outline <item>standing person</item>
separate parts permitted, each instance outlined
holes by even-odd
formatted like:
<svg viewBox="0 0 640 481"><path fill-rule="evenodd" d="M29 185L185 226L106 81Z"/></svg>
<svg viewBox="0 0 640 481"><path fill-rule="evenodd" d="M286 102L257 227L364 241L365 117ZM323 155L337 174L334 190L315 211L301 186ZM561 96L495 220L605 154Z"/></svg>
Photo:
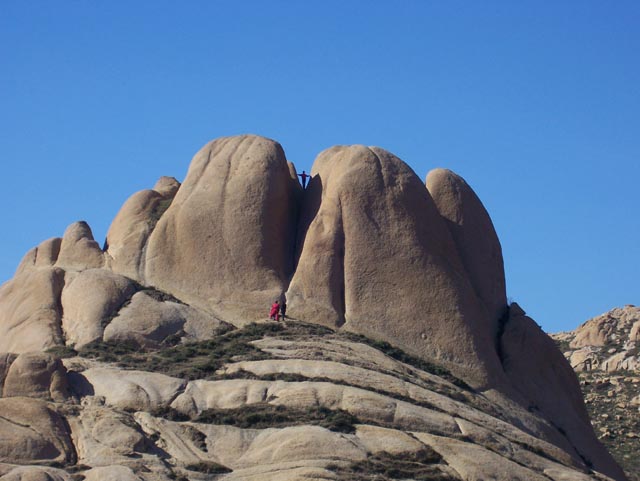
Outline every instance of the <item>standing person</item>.
<svg viewBox="0 0 640 481"><path fill-rule="evenodd" d="M303 172L297 176L301 177L303 189L306 189L307 179L311 177L310 175L305 172L305 170L303 170Z"/></svg>
<svg viewBox="0 0 640 481"><path fill-rule="evenodd" d="M283 299L280 305L280 313L283 320L287 319L286 318L286 299Z"/></svg>
<svg viewBox="0 0 640 481"><path fill-rule="evenodd" d="M272 305L270 311L270 319L274 319L279 322L279 317L280 307L279 302L277 299Z"/></svg>

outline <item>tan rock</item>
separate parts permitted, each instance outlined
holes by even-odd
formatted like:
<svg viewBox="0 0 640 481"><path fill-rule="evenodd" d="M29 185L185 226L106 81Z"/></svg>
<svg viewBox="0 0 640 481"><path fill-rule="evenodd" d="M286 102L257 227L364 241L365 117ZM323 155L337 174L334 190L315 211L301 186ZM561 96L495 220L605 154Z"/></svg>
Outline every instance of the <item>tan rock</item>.
<svg viewBox="0 0 640 481"><path fill-rule="evenodd" d="M62 402L69 397L66 375L66 370L59 358L47 353L36 352L34 353L22 353L12 363L5 380L3 393L3 397L29 397Z"/></svg>
<svg viewBox="0 0 640 481"><path fill-rule="evenodd" d="M524 407L532 406L555 426L562 430L579 455L589 460L597 470L617 479L623 479L623 473L611 456L597 439L591 426L577 378L570 366L551 338L547 336L533 320L526 316L520 307L513 304L500 342L504 369L512 384L524 400Z"/></svg>
<svg viewBox="0 0 640 481"><path fill-rule="evenodd" d="M598 368L600 364L598 354L600 350L599 348L591 346L585 346L585 347L572 351L569 360L572 368L577 372L590 371Z"/></svg>
<svg viewBox="0 0 640 481"><path fill-rule="evenodd" d="M289 311L292 317L345 329L401 346L410 353L445 364L475 386L500 382L501 371L491 338L492 321L474 292L447 226L424 185L404 162L382 149L360 146L339 147L326 150L316 158L312 172L314 176L305 194L299 237L300 252L297 268L287 292Z"/></svg>
<svg viewBox="0 0 640 481"><path fill-rule="evenodd" d="M114 465L112 466L95 467L83 473L84 477L84 481L142 481L142 478L136 475L130 467Z"/></svg>
<svg viewBox="0 0 640 481"><path fill-rule="evenodd" d="M630 355L628 351L623 351L607 358L601 364L601 370L608 372L614 372L622 370L630 370L632 371L640 369L640 360L638 357Z"/></svg>
<svg viewBox="0 0 640 481"><path fill-rule="evenodd" d="M637 342L640 341L640 319L633 324L629 334L629 340Z"/></svg>
<svg viewBox="0 0 640 481"><path fill-rule="evenodd" d="M472 443L417 432L413 433L418 440L428 445L442 456L448 465L458 473L462 479L478 481L483 480L508 481L518 480L537 481L548 481L547 477L488 450Z"/></svg>
<svg viewBox="0 0 640 481"><path fill-rule="evenodd" d="M57 268L28 269L0 287L0 352L9 352L18 353L43 350L63 343L60 326L60 294L64 285L64 270Z"/></svg>
<svg viewBox="0 0 640 481"><path fill-rule="evenodd" d="M393 429L367 425L357 425L356 436L368 453L377 454L382 452L394 455L404 455L418 452L424 449L424 445L407 433Z"/></svg>
<svg viewBox="0 0 640 481"><path fill-rule="evenodd" d="M134 455L140 457L140 453L145 451L145 437L133 419L130 415L102 407L85 406L78 416L68 417L72 437L78 457L78 463L95 467L100 466L108 466L114 464L127 464Z"/></svg>
<svg viewBox="0 0 640 481"><path fill-rule="evenodd" d="M199 340L210 339L225 329L227 325L211 315L185 305L170 301L162 302L155 299L147 292L143 291L136 293L132 298L130 304L123 308L108 326L104 329L104 341L132 341L143 347L158 347L168 336L179 335L188 339Z"/></svg>
<svg viewBox="0 0 640 481"><path fill-rule="evenodd" d="M484 304L493 322L492 332L497 332L498 321L505 314L507 307L505 275L501 246L490 217L479 198L463 178L447 169L435 169L428 173L426 185L440 213L444 218L456 245L466 271L477 294Z"/></svg>
<svg viewBox="0 0 640 481"><path fill-rule="evenodd" d="M54 265L57 260L60 250L62 239L60 238L52 238L42 242L42 243L33 249L32 249L25 255L18 268L16 274L20 273L27 269L35 267L49 267Z"/></svg>
<svg viewBox="0 0 640 481"><path fill-rule="evenodd" d="M62 321L62 327L66 337L67 344L79 348L93 341L102 339L104 329L123 304L135 293L136 286L130 279L103 269L89 269L78 273L63 291L61 299L64 315Z"/></svg>
<svg viewBox="0 0 640 481"><path fill-rule="evenodd" d="M113 368L105 368L96 367L87 370L79 374L71 388L81 396L88 395L103 397L107 405L127 410L149 410L168 405L185 387L186 381L170 377L162 374L131 370L125 371ZM86 386L90 386L88 393Z"/></svg>
<svg viewBox="0 0 640 481"><path fill-rule="evenodd" d="M143 280L145 246L151 233L160 218L169 206L180 186L179 182L171 177L160 177L153 190L143 190L131 196L122 207L110 226L106 239L107 253L110 259L110 266L114 271L138 281Z"/></svg>
<svg viewBox="0 0 640 481"><path fill-rule="evenodd" d="M179 181L173 177L165 176L161 176L158 180L153 188L153 190L157 192L166 198L172 198L175 196L181 185Z"/></svg>
<svg viewBox="0 0 640 481"><path fill-rule="evenodd" d="M208 309L220 318L237 325L265 317L273 300L281 295L292 272L295 216L295 189L297 184L292 178L281 146L275 142L261 137L246 135L219 139L208 144L194 157L187 176L170 207L160 220L149 239L146 253L145 282L196 306Z"/></svg>
<svg viewBox="0 0 640 481"><path fill-rule="evenodd" d="M197 380L189 383L183 393L179 395L171 405L174 409L193 417L208 409L229 409L266 401L272 404L302 409L319 406L331 409L341 409L350 413L364 421L384 421L408 429L413 428L435 433L452 435L459 432L457 425L452 417L438 411L421 407L380 394L357 388L324 382L300 382L238 380L210 381Z"/></svg>
<svg viewBox="0 0 640 481"><path fill-rule="evenodd" d="M244 454L237 462L239 466L269 464L280 462L292 462L309 459L340 459L354 461L365 459L365 451L353 444L349 436L338 434L317 426L295 426L282 429L270 429L264 430L258 435Z"/></svg>
<svg viewBox="0 0 640 481"><path fill-rule="evenodd" d="M73 478L65 470L50 467L40 466L17 466L12 469L6 474L0 477L0 481L73 481Z"/></svg>
<svg viewBox="0 0 640 481"><path fill-rule="evenodd" d="M332 432L317 426L296 426L279 429L274 428L259 430L193 423L178 423L152 417L146 413L136 413L136 419L148 435L160 437L159 446L182 463L192 463L202 460L217 462L234 470L268 465L281 467L294 464L298 466L307 464L314 460L336 461L341 460L363 460L367 453L354 436ZM195 443L189 432L200 432L200 443Z"/></svg>
<svg viewBox="0 0 640 481"><path fill-rule="evenodd" d="M0 463L27 464L46 461L66 463L75 461L75 456L68 432L62 417L44 401L28 398L2 398L0 404Z"/></svg>
<svg viewBox="0 0 640 481"><path fill-rule="evenodd" d="M56 266L74 270L80 270L103 267L105 259L102 250L94 239L92 232L88 224L82 220L69 226L65 232L61 243L59 255L56 262Z"/></svg>

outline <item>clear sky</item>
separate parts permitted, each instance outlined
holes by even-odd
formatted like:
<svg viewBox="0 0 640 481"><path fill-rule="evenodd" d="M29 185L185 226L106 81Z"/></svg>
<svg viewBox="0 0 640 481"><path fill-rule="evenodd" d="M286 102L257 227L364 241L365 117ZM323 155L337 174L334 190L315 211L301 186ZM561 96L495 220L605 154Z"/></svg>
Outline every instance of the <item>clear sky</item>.
<svg viewBox="0 0 640 481"><path fill-rule="evenodd" d="M62 234L69 223L86 219L100 244L121 204L135 191L151 187L162 174L184 179L192 155L209 140L221 136L252 132L278 140L299 170L309 170L317 153L335 144L379 145L405 160L423 180L430 169L444 166L462 175L482 199L493 220L503 247L509 295L548 331L566 330L617 305L640 304L640 4L637 0L513 1L398 0L248 1L42 1L2 0L0 4L0 161L2 165L0 259L0 283L10 278L24 253L44 239Z"/></svg>

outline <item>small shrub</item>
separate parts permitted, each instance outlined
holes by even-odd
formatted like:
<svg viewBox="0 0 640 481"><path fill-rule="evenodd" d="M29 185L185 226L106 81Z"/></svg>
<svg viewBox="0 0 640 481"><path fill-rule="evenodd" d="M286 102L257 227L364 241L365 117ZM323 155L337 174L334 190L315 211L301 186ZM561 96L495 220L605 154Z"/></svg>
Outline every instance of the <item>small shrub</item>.
<svg viewBox="0 0 640 481"><path fill-rule="evenodd" d="M335 432L350 433L355 432L355 425L360 422L356 417L345 411L339 410L332 410L322 407L313 407L306 409L293 408L281 405L273 405L266 403L255 403L232 409L212 409L202 412L194 421L201 423L221 425L230 425L246 429L261 429L273 427L284 427L300 425L318 425Z"/></svg>
<svg viewBox="0 0 640 481"><path fill-rule="evenodd" d="M53 346L45 351L54 355L59 358L68 358L77 356L78 352L70 346Z"/></svg>
<svg viewBox="0 0 640 481"><path fill-rule="evenodd" d="M195 471L208 474L217 474L228 473L232 471L232 470L224 466L214 462L210 461L199 461L201 462L186 465L185 469L192 471Z"/></svg>

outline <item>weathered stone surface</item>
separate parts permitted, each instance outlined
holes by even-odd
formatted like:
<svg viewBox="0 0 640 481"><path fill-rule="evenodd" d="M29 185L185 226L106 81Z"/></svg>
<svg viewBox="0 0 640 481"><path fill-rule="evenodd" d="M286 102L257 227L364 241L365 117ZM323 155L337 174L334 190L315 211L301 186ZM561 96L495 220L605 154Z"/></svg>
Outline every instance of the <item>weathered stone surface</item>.
<svg viewBox="0 0 640 481"><path fill-rule="evenodd" d="M493 332L497 331L498 320L505 314L507 306L505 277L501 246L490 217L479 198L463 178L447 169L435 169L428 173L426 185L440 213L444 218L453 238L467 273L475 291L484 304L493 323L491 327Z"/></svg>
<svg viewBox="0 0 640 481"><path fill-rule="evenodd" d="M9 369L4 384L3 397L28 397L63 402L68 396L68 388L65 369L60 359L51 354L36 352L31 353L22 353L14 360Z"/></svg>
<svg viewBox="0 0 640 481"><path fill-rule="evenodd" d="M634 325L640 322L640 307L629 305L622 308L615 308L599 316L593 318L587 321L577 328L572 334L573 338L570 343L571 349L576 349L587 346L605 346L606 344L613 343L622 336L627 337L632 341L637 335L637 327L634 331Z"/></svg>
<svg viewBox="0 0 640 481"><path fill-rule="evenodd" d="M97 467L89 470L84 473L84 481L142 481L142 478L136 475L130 467L113 465L111 466Z"/></svg>
<svg viewBox="0 0 640 481"><path fill-rule="evenodd" d="M592 370L598 368L600 363L598 353L601 350L590 346L586 346L575 351L570 352L569 361L572 368L577 372Z"/></svg>
<svg viewBox="0 0 640 481"><path fill-rule="evenodd" d="M181 184L173 177L161 177L152 190L143 190L131 196L122 207L113 221L108 231L106 241L109 264L112 270L138 281L143 280L145 246L152 231L160 218L169 206Z"/></svg>
<svg viewBox="0 0 640 481"><path fill-rule="evenodd" d="M630 354L628 351L623 351L609 357L602 362L600 369L607 372L614 372L622 370L628 370L632 371L640 369L640 358Z"/></svg>
<svg viewBox="0 0 640 481"><path fill-rule="evenodd" d="M80 270L103 267L105 260L104 254L98 244L94 239L92 232L88 224L82 220L69 226L66 230L62 240L58 257L56 262L56 266L74 270Z"/></svg>
<svg viewBox="0 0 640 481"><path fill-rule="evenodd" d="M475 386L500 383L501 370L493 345L491 319L475 293L445 222L423 183L404 162L383 149L352 146L332 148L318 155L312 171L314 177L307 189L301 220L299 243L301 247L297 268L288 290L289 311L293 317L346 329L401 346L410 353L445 364Z"/></svg>
<svg viewBox="0 0 640 481"><path fill-rule="evenodd" d="M565 433L568 439L578 453L590 461L596 470L618 479L624 479L622 471L597 439L590 424L576 375L551 338L544 333L535 322L525 315L521 308L515 304L510 307L510 314L501 339L501 349L504 369L512 384L528 405L533 407Z"/></svg>
<svg viewBox="0 0 640 481"><path fill-rule="evenodd" d="M78 457L78 463L90 466L106 466L118 464L126 464L135 453L145 452L145 437L130 415L102 407L85 406L78 416L69 417L69 423L71 430L71 434Z"/></svg>
<svg viewBox="0 0 640 481"><path fill-rule="evenodd" d="M117 316L104 330L104 341L132 341L143 347L157 347L169 336L177 335L194 340L203 340L210 339L226 328L227 324L220 321L211 315L186 305L168 301L162 302L155 299L147 292L143 291L137 293L131 298L131 303L122 309Z"/></svg>
<svg viewBox="0 0 640 481"><path fill-rule="evenodd" d="M62 321L62 327L65 334L67 344L77 347L81 347L93 341L102 339L104 328L125 302L132 296L136 289L135 285L130 279L103 269L88 269L77 274L69 284L63 290L61 299L64 315Z"/></svg>
<svg viewBox="0 0 640 481"><path fill-rule="evenodd" d="M24 271L24 270L36 267L49 267L54 265L57 260L60 250L62 239L60 238L52 238L44 241L36 247L32 249L25 255L16 271L16 275Z"/></svg>
<svg viewBox="0 0 640 481"><path fill-rule="evenodd" d="M145 281L194 305L208 309L220 318L236 324L242 324L266 316L267 308L284 291L292 271L295 212L294 198L295 186L281 146L275 142L261 137L248 135L218 139L208 144L194 157L186 178L168 210L161 218L149 239L146 254Z"/></svg>
<svg viewBox="0 0 640 481"><path fill-rule="evenodd" d="M0 352L9 352L18 353L43 350L63 343L60 326L60 294L64 285L64 270L57 268L28 269L0 287Z"/></svg>
<svg viewBox="0 0 640 481"><path fill-rule="evenodd" d="M178 180L173 177L167 176L161 176L158 180L152 189L157 192L166 198L173 198L179 189L181 184Z"/></svg>
<svg viewBox="0 0 640 481"><path fill-rule="evenodd" d="M158 373L152 373L131 370L127 371L111 368L103 368L95 367L82 372L71 385L72 389L79 395L92 395L102 397L108 405L127 410L149 410L168 405L186 385L186 381L174 378Z"/></svg>
<svg viewBox="0 0 640 481"><path fill-rule="evenodd" d="M45 402L40 400L28 398L2 398L0 402L0 463L28 464L45 461L56 462L75 462L75 455L68 432L62 417Z"/></svg>
<svg viewBox="0 0 640 481"><path fill-rule="evenodd" d="M72 477L65 470L50 467L40 466L17 466L12 469L6 474L0 477L0 481L74 481Z"/></svg>
<svg viewBox="0 0 640 481"><path fill-rule="evenodd" d="M356 436L361 444L367 452L372 454L383 453L387 453L395 455L405 455L418 452L424 449L424 444L415 439L416 438L402 431L375 426L365 425L357 425Z"/></svg>
<svg viewBox="0 0 640 481"><path fill-rule="evenodd" d="M292 463L305 464L313 460L363 460L366 455L365 449L353 442L354 437L332 432L317 426L296 426L279 429L242 429L229 426L221 426L192 423L181 424L153 417L145 413L136 413L136 419L148 435L157 435L161 437L161 447L183 463L192 463L202 460L213 461L235 470L249 467L269 465L283 465ZM202 442L195 444L192 435L192 431L198 431L204 439L205 450Z"/></svg>
<svg viewBox="0 0 640 481"><path fill-rule="evenodd" d="M415 432L414 434L418 440L428 445L441 455L450 466L465 480L484 480L507 481L519 480L534 481L548 481L548 478L480 446L470 443L428 434Z"/></svg>

